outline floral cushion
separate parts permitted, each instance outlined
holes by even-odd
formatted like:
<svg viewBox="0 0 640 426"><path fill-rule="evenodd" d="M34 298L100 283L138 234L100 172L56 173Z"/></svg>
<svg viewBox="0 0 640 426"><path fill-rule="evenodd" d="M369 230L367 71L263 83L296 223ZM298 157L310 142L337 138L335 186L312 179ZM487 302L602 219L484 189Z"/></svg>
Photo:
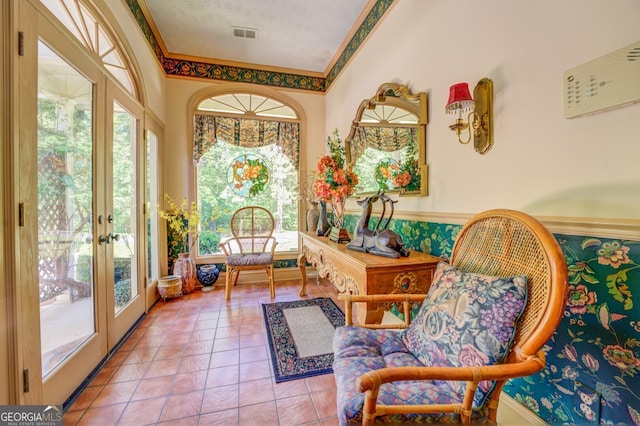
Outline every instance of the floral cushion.
<svg viewBox="0 0 640 426"><path fill-rule="evenodd" d="M489 365L501 362L507 355L515 333L515 327L525 307L527 295L526 277L522 276L503 278L467 272L451 266L442 261L437 266L429 292L418 313L409 327L401 335L407 347L425 366L476 366ZM494 382L481 382L474 398L474 407L482 406L494 386ZM450 386L464 386L464 383L449 382Z"/></svg>
<svg viewBox="0 0 640 426"><path fill-rule="evenodd" d="M364 393L359 392L356 387L356 378L372 370L387 367L424 366L408 349L403 341L401 332L397 330L369 329L351 326L337 327L334 337L334 358L333 367L337 388L338 419L340 424L361 423L364 400ZM432 381L403 381L383 384L378 395L378 403L383 404L443 404L462 403L464 395L462 390L446 386L440 386L442 382ZM459 413L430 413L428 414L386 414L378 417L376 420L385 424L423 422L436 423L460 423ZM472 422L483 423L488 415L488 407L472 410Z"/></svg>
<svg viewBox="0 0 640 426"><path fill-rule="evenodd" d="M226 264L233 266L240 266L263 265L267 265L273 263L273 258L271 253L247 253L243 254L234 254L227 256L226 260Z"/></svg>

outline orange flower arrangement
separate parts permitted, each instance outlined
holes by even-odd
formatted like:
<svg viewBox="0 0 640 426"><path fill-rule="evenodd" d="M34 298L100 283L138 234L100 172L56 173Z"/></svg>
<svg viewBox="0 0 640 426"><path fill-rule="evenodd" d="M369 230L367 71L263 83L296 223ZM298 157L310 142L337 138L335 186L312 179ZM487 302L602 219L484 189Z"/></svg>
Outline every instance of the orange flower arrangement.
<svg viewBox="0 0 640 426"><path fill-rule="evenodd" d="M313 184L313 190L320 200L331 203L334 210L334 223L336 227L342 227L344 211L344 205L346 198L355 192L355 188L358 183L358 176L352 171L350 166L345 166L345 149L336 129L327 139L327 143L331 153L320 158L317 165L317 177Z"/></svg>

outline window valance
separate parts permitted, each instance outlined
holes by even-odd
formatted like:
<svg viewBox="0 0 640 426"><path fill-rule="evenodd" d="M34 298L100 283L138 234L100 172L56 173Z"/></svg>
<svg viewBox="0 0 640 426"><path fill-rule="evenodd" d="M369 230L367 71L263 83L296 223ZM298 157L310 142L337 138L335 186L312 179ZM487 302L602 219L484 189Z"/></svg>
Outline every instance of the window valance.
<svg viewBox="0 0 640 426"><path fill-rule="evenodd" d="M247 148L255 148L273 144L277 144L289 159L297 170L299 166L300 130L300 123L264 120L194 114L194 135L193 158L194 164L198 163L202 156L217 142L224 142Z"/></svg>
<svg viewBox="0 0 640 426"><path fill-rule="evenodd" d="M384 152L392 152L400 150L412 144L416 137L417 129L404 127L358 127L351 142L352 152L355 158L350 159L354 163L363 153L367 147Z"/></svg>

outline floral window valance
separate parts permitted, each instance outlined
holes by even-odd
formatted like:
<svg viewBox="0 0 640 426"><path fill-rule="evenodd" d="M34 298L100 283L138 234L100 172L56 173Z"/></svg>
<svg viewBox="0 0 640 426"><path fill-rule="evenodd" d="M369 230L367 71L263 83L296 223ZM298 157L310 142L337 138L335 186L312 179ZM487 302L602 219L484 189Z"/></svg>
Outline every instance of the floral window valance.
<svg viewBox="0 0 640 426"><path fill-rule="evenodd" d="M356 131L351 143L352 148L352 152L355 158L350 159L354 163L363 153L367 147L385 152L392 152L400 150L412 144L416 137L417 129L404 127L359 127Z"/></svg>
<svg viewBox="0 0 640 426"><path fill-rule="evenodd" d="M300 127L299 123L215 116L200 114L194 114L194 137L193 158L194 164L198 163L203 155L218 141L224 142L247 148L255 148L273 144L277 144L289 159L297 170L299 165Z"/></svg>

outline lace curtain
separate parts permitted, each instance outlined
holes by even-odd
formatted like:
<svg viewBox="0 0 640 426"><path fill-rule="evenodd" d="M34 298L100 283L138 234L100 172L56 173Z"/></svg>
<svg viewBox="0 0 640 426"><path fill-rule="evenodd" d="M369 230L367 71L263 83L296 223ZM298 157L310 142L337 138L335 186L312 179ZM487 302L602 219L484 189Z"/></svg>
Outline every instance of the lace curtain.
<svg viewBox="0 0 640 426"><path fill-rule="evenodd" d="M253 148L274 144L278 145L289 159L297 170L299 166L300 130L299 123L240 118L222 117L200 114L195 114L194 119L194 131L193 160L196 165L201 158L217 141L221 141L242 147Z"/></svg>

